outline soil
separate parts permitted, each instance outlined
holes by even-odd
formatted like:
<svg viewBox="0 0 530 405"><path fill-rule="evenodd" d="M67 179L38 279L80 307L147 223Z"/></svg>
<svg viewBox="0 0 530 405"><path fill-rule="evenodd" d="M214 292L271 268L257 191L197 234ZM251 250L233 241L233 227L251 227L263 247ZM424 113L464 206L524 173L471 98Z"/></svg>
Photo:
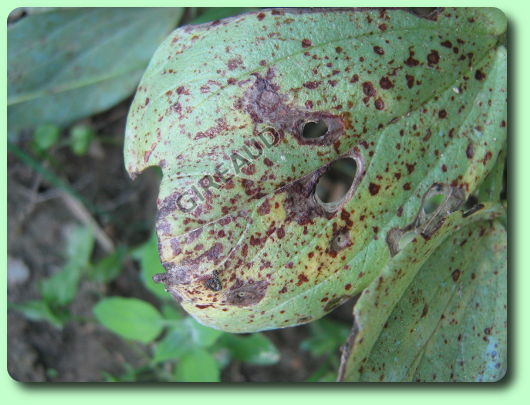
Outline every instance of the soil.
<svg viewBox="0 0 530 405"><path fill-rule="evenodd" d="M8 310L8 370L13 379L24 382L41 381L74 382L103 381L103 372L118 375L123 374L125 362L136 367L146 360L148 347L126 342L97 324L93 319L91 311L94 304L104 295L113 295L142 298L159 307L159 302L141 283L137 263L129 261L116 281L103 286L83 279L76 298L69 308L75 320L67 322L63 329L54 328L50 323L26 320L18 311ZM132 182L124 170L122 153L125 119L131 100L129 99L107 112L88 118L82 122L97 130L97 139L92 145L88 154L81 157L74 155L64 146L51 151L48 167L74 188L78 194L98 209L92 216L115 245L136 246L147 240L154 223L159 180L156 170L149 170ZM42 279L49 276L63 264L62 256L66 231L82 217L65 202L64 192L48 183L37 173L10 153L8 159L8 254L13 263L8 279L8 303L15 304L39 298L38 286ZM228 382L254 381L283 382L304 381L317 369L323 360L314 358L300 349L300 342L309 335L309 326L290 328L265 332L281 351L281 360L273 366L253 366L234 361L223 371L222 380ZM351 325L351 303L336 310L331 316ZM20 148L29 150L30 133L22 133L17 143ZM94 258L102 257L105 251L96 243Z"/></svg>

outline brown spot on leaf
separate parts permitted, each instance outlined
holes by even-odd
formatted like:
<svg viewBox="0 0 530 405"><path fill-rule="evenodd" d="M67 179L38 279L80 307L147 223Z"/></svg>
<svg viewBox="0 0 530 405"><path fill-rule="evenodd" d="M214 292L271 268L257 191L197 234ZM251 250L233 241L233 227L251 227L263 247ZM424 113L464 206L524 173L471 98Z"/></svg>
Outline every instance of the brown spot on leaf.
<svg viewBox="0 0 530 405"><path fill-rule="evenodd" d="M487 151L484 156L484 157L482 161L484 165L486 165L488 161L492 158L492 153L491 151Z"/></svg>
<svg viewBox="0 0 530 405"><path fill-rule="evenodd" d="M298 286L302 285L304 283L308 282L309 280L305 274L303 273L299 274L298 275L298 282L295 284Z"/></svg>
<svg viewBox="0 0 530 405"><path fill-rule="evenodd" d="M333 254L352 245L350 238L350 233L346 227L335 232L332 238L330 245L330 250Z"/></svg>
<svg viewBox="0 0 530 405"><path fill-rule="evenodd" d="M385 105L384 104L383 100L381 98L378 98L374 101L374 105L377 110L383 110Z"/></svg>
<svg viewBox="0 0 530 405"><path fill-rule="evenodd" d="M321 83L322 82L316 81L309 81L304 83L303 82L303 86L309 89L314 89L318 87Z"/></svg>
<svg viewBox="0 0 530 405"><path fill-rule="evenodd" d="M384 55L384 49L379 46L374 46L373 49L376 54L380 55Z"/></svg>
<svg viewBox="0 0 530 405"><path fill-rule="evenodd" d="M244 63L243 62L242 57L238 55L238 56L235 57L228 60L227 65L228 69L230 70L234 70Z"/></svg>
<svg viewBox="0 0 530 405"><path fill-rule="evenodd" d="M404 62L406 65L411 67L419 65L419 61L415 59L414 58L414 54L415 54L411 47L409 47L409 56Z"/></svg>
<svg viewBox="0 0 530 405"><path fill-rule="evenodd" d="M369 191L371 195L375 195L379 192L380 188L380 185L376 184L371 182L369 185Z"/></svg>
<svg viewBox="0 0 530 405"><path fill-rule="evenodd" d="M428 65L431 66L433 66L439 63L440 58L438 52L435 50L431 50L431 51L427 56Z"/></svg>
<svg viewBox="0 0 530 405"><path fill-rule="evenodd" d="M476 70L475 74L475 78L476 80L481 81L485 79L486 77L485 73L484 73L480 70Z"/></svg>
<svg viewBox="0 0 530 405"><path fill-rule="evenodd" d="M468 159L472 159L474 156L474 147L472 142L468 143L466 150L466 155Z"/></svg>
<svg viewBox="0 0 530 405"><path fill-rule="evenodd" d="M387 90L385 89L389 89L393 87L393 83L392 82L387 76L381 78L379 83L380 83L381 88Z"/></svg>
<svg viewBox="0 0 530 405"><path fill-rule="evenodd" d="M250 281L246 283L239 281L232 287L226 297L226 301L229 305L233 305L239 307L244 307L256 304L262 300L264 296L269 283L264 280L259 281Z"/></svg>
<svg viewBox="0 0 530 405"><path fill-rule="evenodd" d="M183 86L179 86L176 90L176 93L180 95L184 94L185 95L189 95L189 90L187 89Z"/></svg>
<svg viewBox="0 0 530 405"><path fill-rule="evenodd" d="M368 81L367 82L363 82L362 86L364 94L369 97L374 96L375 96L376 92L372 83L373 82Z"/></svg>

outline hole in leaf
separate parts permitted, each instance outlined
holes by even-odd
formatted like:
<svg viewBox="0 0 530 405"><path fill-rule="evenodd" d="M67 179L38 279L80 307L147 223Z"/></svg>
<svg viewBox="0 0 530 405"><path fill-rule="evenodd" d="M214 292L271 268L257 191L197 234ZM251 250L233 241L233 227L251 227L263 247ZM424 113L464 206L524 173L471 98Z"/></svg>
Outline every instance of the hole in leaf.
<svg viewBox="0 0 530 405"><path fill-rule="evenodd" d="M315 122L307 122L303 127L302 133L302 137L308 139L313 139L318 138L326 134L328 130L327 124L322 120Z"/></svg>
<svg viewBox="0 0 530 405"><path fill-rule="evenodd" d="M463 206L463 217L466 217L473 214L478 211L484 208L484 204L481 204L476 196L471 195L468 198L465 202Z"/></svg>
<svg viewBox="0 0 530 405"><path fill-rule="evenodd" d="M423 209L424 213L428 215L436 211L443 202L445 199L445 195L443 194L435 194L426 200L423 206Z"/></svg>
<svg viewBox="0 0 530 405"><path fill-rule="evenodd" d="M470 195L466 201L465 201L463 209L465 210L463 211L467 211L471 209L476 206L479 202L478 198L476 196L472 195Z"/></svg>
<svg viewBox="0 0 530 405"><path fill-rule="evenodd" d="M319 179L315 188L315 195L320 202L326 204L338 204L345 197L352 185L357 171L357 162L352 158L341 158L330 165L327 170Z"/></svg>
<svg viewBox="0 0 530 405"><path fill-rule="evenodd" d="M398 245L398 247L399 251L400 251L405 248L408 244L412 242L417 235L415 231L410 231L408 232L403 234L399 240Z"/></svg>

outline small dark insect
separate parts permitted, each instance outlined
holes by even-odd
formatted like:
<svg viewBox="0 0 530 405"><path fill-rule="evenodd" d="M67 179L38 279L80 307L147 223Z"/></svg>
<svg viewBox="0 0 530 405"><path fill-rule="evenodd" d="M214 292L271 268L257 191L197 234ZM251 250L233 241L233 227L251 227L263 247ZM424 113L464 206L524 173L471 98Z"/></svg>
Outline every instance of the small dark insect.
<svg viewBox="0 0 530 405"><path fill-rule="evenodd" d="M205 286L211 290L216 291L220 291L222 288L222 284L218 276L218 272L214 271L211 278L207 279L205 283Z"/></svg>

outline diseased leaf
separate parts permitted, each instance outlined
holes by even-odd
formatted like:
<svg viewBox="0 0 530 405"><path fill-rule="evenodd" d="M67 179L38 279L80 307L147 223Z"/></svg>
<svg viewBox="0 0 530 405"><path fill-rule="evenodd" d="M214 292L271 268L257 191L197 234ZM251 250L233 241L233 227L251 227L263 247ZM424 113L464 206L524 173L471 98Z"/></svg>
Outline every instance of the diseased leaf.
<svg viewBox="0 0 530 405"><path fill-rule="evenodd" d="M158 48L139 86L128 117L125 144L125 165L132 178L149 166L161 166L163 175L158 202L157 232L161 261L167 271L155 277L202 324L232 332L250 332L305 323L319 318L400 264L411 281L421 264L448 235L478 217L488 217L490 206L479 203L470 208L463 204L492 169L506 141L506 50L498 42L507 25L504 15L496 9L445 9L428 20L402 10L286 9L263 10L208 24L178 28ZM462 209L475 211L463 218Z"/></svg>
<svg viewBox="0 0 530 405"><path fill-rule="evenodd" d="M389 316L412 281L421 267L444 240L464 226L482 220L491 220L503 215L504 211L500 203L484 203L480 209L465 211L455 211L447 215L438 226L436 232L427 237L423 231L407 239L407 243L403 245L393 258L382 270L379 276L370 283L362 292L354 308L354 323L351 334L344 349L339 372L339 381L357 381L357 373L361 373L363 369L360 363L365 361L382 331ZM431 223L433 218L426 223Z"/></svg>
<svg viewBox="0 0 530 405"><path fill-rule="evenodd" d="M430 257L404 292L381 328L381 323L368 316L369 307L377 306L384 294L368 294L362 296L355 308L356 324L359 329L353 339L353 348L344 376L346 381L400 381L447 382L451 381L466 382L497 381L505 375L507 358L506 323L507 317L506 274L507 256L505 228L497 222L478 222L464 228L448 238ZM378 285L380 290L392 288L401 291L401 280L391 280L392 284L383 282ZM373 336L377 336L372 347L364 350L363 343Z"/></svg>
<svg viewBox="0 0 530 405"><path fill-rule="evenodd" d="M157 45L177 23L182 13L182 8L85 8L71 9L58 9L48 12L27 16L8 28L8 129L10 136L15 136L20 129L33 127L43 123L50 123L63 126L77 119L108 109L132 93Z"/></svg>
<svg viewBox="0 0 530 405"><path fill-rule="evenodd" d="M93 308L94 315L101 324L113 332L125 338L139 341L143 343L148 343L157 337L163 329L163 320L159 312L150 304L146 302L135 298L113 297L100 300Z"/></svg>

